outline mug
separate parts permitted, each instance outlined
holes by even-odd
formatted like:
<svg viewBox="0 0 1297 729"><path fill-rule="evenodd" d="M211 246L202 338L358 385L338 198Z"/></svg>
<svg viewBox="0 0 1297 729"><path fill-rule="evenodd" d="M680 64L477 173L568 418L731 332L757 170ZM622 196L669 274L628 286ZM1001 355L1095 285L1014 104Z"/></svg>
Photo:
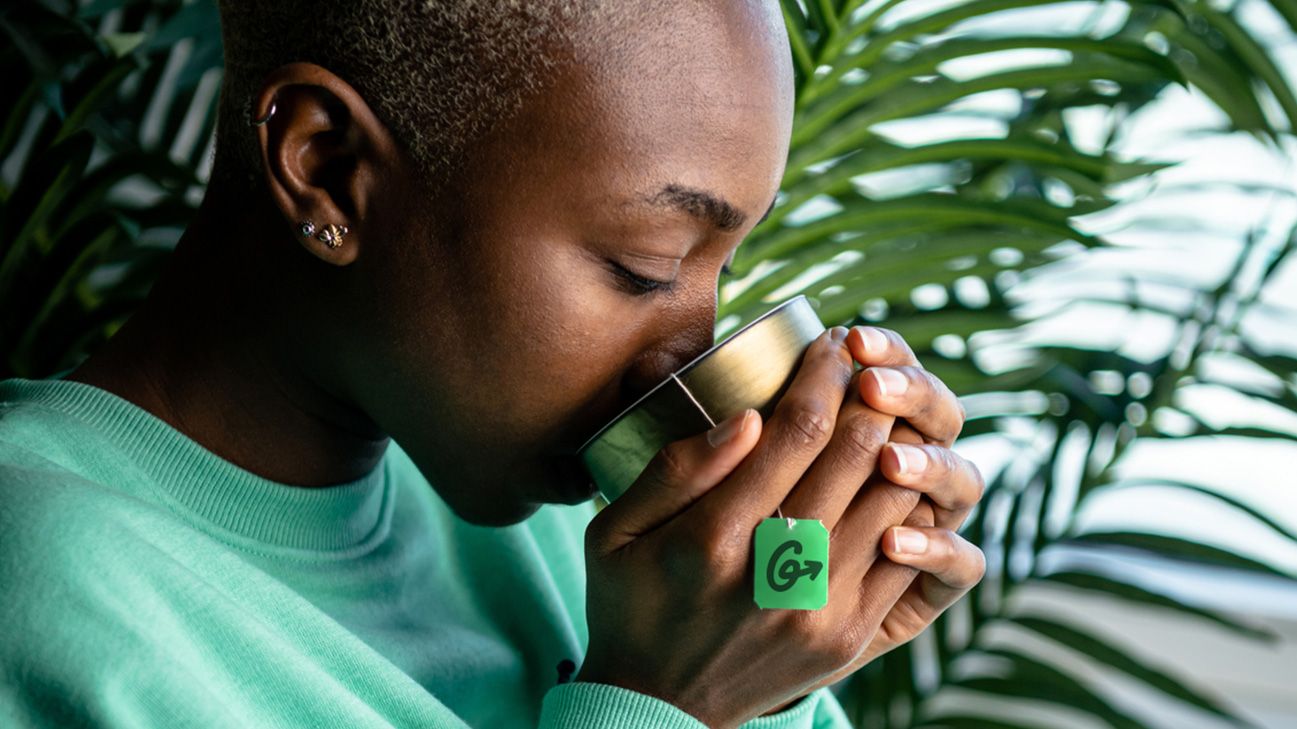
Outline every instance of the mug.
<svg viewBox="0 0 1297 729"><path fill-rule="evenodd" d="M754 408L766 419L792 380L805 349L826 329L805 296L798 296L775 307L680 368L608 423L580 448L577 453L603 497L610 503L627 490L661 448L674 441L697 435L745 409Z"/></svg>

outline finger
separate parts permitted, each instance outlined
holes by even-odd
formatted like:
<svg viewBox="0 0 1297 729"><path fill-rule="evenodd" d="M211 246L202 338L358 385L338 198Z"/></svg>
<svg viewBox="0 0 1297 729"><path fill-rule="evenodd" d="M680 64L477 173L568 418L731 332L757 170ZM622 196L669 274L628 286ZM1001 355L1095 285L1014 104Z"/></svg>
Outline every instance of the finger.
<svg viewBox="0 0 1297 729"><path fill-rule="evenodd" d="M701 515L715 523L729 523L738 528L754 528L760 520L773 514L830 439L855 366L843 342L847 332L844 327L834 327L818 337L807 350L789 387L765 422L757 445L732 475L708 494L698 506Z"/></svg>
<svg viewBox="0 0 1297 729"><path fill-rule="evenodd" d="M857 580L867 571L879 550L882 533L889 527L902 523L900 519L908 515L912 517L922 510L930 516L924 526L933 525L931 504L918 505L922 495L913 490L888 482L877 469L857 491L831 531L831 539L836 551L860 562L851 570L852 579ZM903 421L898 420L894 424L889 437L892 442L916 444L922 443L922 437Z"/></svg>
<svg viewBox="0 0 1297 729"><path fill-rule="evenodd" d="M902 336L893 330L868 326L858 326L852 328L845 339L854 359L864 366L915 366L920 364L912 349Z"/></svg>
<svg viewBox="0 0 1297 729"><path fill-rule="evenodd" d="M985 574L985 557L980 549L954 531L938 527L919 527L897 526L888 530L883 539L882 550L891 561L914 567L925 573L926 581L921 578L922 586L919 596L927 607L939 611L955 601L979 582Z"/></svg>
<svg viewBox="0 0 1297 729"><path fill-rule="evenodd" d="M884 559L879 561L871 567L865 577L842 587L851 594L844 597L845 611L850 615L847 619L856 622L855 633L861 639L860 654L855 661L823 679L816 687L834 684L850 675L875 657L876 633L896 603L912 585L919 572L914 568ZM925 526L932 524L932 512L930 506L921 503L905 518L904 525ZM874 549L879 547L875 542Z"/></svg>
<svg viewBox="0 0 1297 729"><path fill-rule="evenodd" d="M860 392L865 402L881 412L904 418L929 441L949 446L962 430L965 420L965 411L960 401L940 379L918 366L896 366L892 367L869 367L861 377Z"/></svg>
<svg viewBox="0 0 1297 729"><path fill-rule="evenodd" d="M761 432L761 419L755 410L747 409L702 434L670 443L657 454L627 491L595 516L587 530L587 546L597 554L609 554L662 525L687 508L728 476L756 444Z"/></svg>
<svg viewBox="0 0 1297 729"><path fill-rule="evenodd" d="M860 624L860 635L872 635L919 574L916 568L886 559L875 559L881 552L881 537L876 537L860 547L848 547L845 542L835 542L832 548L837 550L836 557L839 563L843 561L842 557L851 552L867 553L869 563L861 570L846 570L839 568L838 575L844 582L843 589L851 593L855 601L854 610L855 618ZM932 526L933 514L930 504L918 503L912 510L898 519L889 520L883 530L899 522L909 526L920 527ZM836 554L831 553L831 564Z"/></svg>
<svg viewBox="0 0 1297 729"><path fill-rule="evenodd" d="M903 530L923 533L928 539L927 548L922 552L897 551L897 535L890 532L884 540L884 550L891 560L920 570L919 575L890 610L878 628L873 641L862 658L866 662L912 639L931 624L949 607L965 595L979 582L985 571L985 559L980 549L953 532L937 528L894 527L898 531Z"/></svg>
<svg viewBox="0 0 1297 729"><path fill-rule="evenodd" d="M972 509L981 499L985 489L984 479L977 466L948 448L934 445L913 445L888 442L884 448L879 460L880 472L890 481L928 495L938 508L936 526L956 530Z"/></svg>
<svg viewBox="0 0 1297 729"><path fill-rule="evenodd" d="M830 543L831 580L835 575L848 583L856 584L881 562L881 540L887 530L910 519L923 517L922 525L929 526L935 523L931 504L921 502L921 493L888 482L875 475L857 493L831 532Z"/></svg>
<svg viewBox="0 0 1297 729"><path fill-rule="evenodd" d="M782 513L787 517L819 519L831 532L849 504L876 467L879 455L896 419L867 406L858 395L859 370L853 377L835 424L833 436L781 506Z"/></svg>

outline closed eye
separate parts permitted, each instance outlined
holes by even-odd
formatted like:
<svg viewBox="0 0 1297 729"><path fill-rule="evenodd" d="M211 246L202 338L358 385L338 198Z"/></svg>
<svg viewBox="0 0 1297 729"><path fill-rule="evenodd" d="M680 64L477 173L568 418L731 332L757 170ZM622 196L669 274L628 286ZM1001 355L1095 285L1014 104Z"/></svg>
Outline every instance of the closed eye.
<svg viewBox="0 0 1297 729"><path fill-rule="evenodd" d="M669 290L675 281L663 281L642 276L627 268L616 261L610 259L609 264L613 271L626 286L629 293L636 295L646 295L656 291Z"/></svg>

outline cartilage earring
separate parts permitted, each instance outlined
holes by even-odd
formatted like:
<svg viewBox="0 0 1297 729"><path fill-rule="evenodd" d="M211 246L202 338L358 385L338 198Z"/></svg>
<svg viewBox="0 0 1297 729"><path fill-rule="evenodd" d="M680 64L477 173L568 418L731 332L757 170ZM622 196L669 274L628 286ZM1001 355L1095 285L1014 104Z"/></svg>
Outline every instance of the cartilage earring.
<svg viewBox="0 0 1297 729"><path fill-rule="evenodd" d="M326 224L320 231L317 236L318 240L322 241L332 249L336 249L342 245L342 239L349 231L348 227L331 224Z"/></svg>
<svg viewBox="0 0 1297 729"><path fill-rule="evenodd" d="M249 99L245 106L245 115L250 126L255 127L259 127L265 125L273 116L277 109L276 102L272 100L269 108L264 117L255 120L252 116L251 99Z"/></svg>
<svg viewBox="0 0 1297 729"><path fill-rule="evenodd" d="M298 232L304 237L311 237L317 231L314 224L311 220L307 219L302 221L298 224Z"/></svg>

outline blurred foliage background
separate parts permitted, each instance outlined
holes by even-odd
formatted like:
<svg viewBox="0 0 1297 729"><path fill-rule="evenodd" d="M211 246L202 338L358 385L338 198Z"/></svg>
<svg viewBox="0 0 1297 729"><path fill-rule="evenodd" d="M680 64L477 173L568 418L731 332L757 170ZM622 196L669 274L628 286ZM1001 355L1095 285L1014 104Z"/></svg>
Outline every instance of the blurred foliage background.
<svg viewBox="0 0 1297 729"><path fill-rule="evenodd" d="M1066 2L1042 0L782 0L798 78L796 122L783 190L773 211L742 246L721 291L720 336L795 293L807 293L827 323L880 322L903 333L926 364L964 398L970 417L963 441L993 440L1006 456L984 468L989 491L964 530L988 555L988 578L921 639L872 663L838 689L860 727L1056 727L1015 709L1015 702L1058 704L1102 727L1159 726L1111 698L1041 644L1056 646L1215 720L1245 725L1225 698L1121 642L1048 612L1015 609L1014 594L1040 584L1181 615L1258 642L1274 639L1247 619L1186 602L1104 562L1050 558L1060 553L1160 558L1292 580L1294 567L1165 521L1151 528L1094 525L1085 508L1116 492L1185 496L1292 547L1295 526L1269 513L1265 494L1123 468L1133 449L1173 442L1228 441L1238 454L1263 441L1292 442L1297 426L1293 177L1293 50L1297 0ZM43 377L70 367L104 340L141 301L199 201L208 172L221 61L217 11L208 0L92 0L83 3L19 0L0 8L5 109L0 133L0 376ZM993 641L986 637L1006 626L1030 639ZM952 690L994 701L935 701ZM1215 167L1182 152L1217 149Z"/></svg>

